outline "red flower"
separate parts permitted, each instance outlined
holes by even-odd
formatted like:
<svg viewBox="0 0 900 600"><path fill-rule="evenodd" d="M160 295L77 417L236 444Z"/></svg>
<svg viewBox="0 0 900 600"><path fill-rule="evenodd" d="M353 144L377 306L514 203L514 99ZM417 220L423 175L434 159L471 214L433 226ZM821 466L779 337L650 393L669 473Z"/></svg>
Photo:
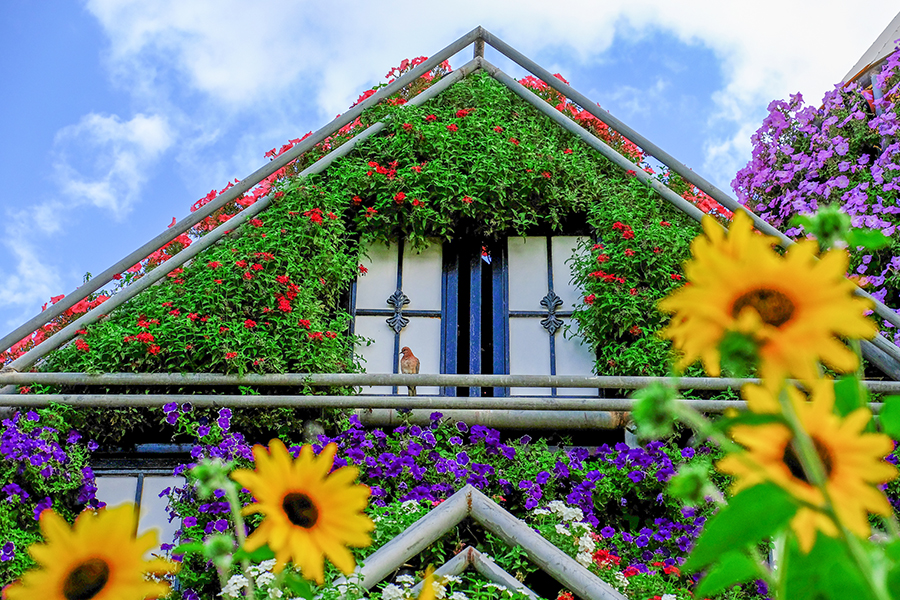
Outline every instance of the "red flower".
<svg viewBox="0 0 900 600"><path fill-rule="evenodd" d="M414 198L412 202L412 204L414 207L423 206L425 203L422 201L416 198Z"/></svg>
<svg viewBox="0 0 900 600"><path fill-rule="evenodd" d="M633 566L629 566L621 573L626 577L630 577L639 574L640 572L637 568Z"/></svg>
<svg viewBox="0 0 900 600"><path fill-rule="evenodd" d="M253 255L264 260L265 261L273 260L275 258L273 254L266 252L258 252Z"/></svg>
<svg viewBox="0 0 900 600"><path fill-rule="evenodd" d="M588 305L592 305L594 303L595 299L595 294L590 294L584 298L584 303Z"/></svg>
<svg viewBox="0 0 900 600"><path fill-rule="evenodd" d="M253 218L248 222L253 226L258 228L263 226L263 222L261 220Z"/></svg>
<svg viewBox="0 0 900 600"><path fill-rule="evenodd" d="M365 216L368 220L369 219L375 215L378 211L371 207L367 207Z"/></svg>
<svg viewBox="0 0 900 600"><path fill-rule="evenodd" d="M220 326L220 328L219 333L221 334L225 333L229 331L229 328L225 326Z"/></svg>
<svg viewBox="0 0 900 600"><path fill-rule="evenodd" d="M503 128L500 126L495 126L493 129L494 131L499 133L503 132Z"/></svg>
<svg viewBox="0 0 900 600"><path fill-rule="evenodd" d="M250 319L246 319L244 323L244 327L249 329L254 327L258 324L256 322Z"/></svg>
<svg viewBox="0 0 900 600"><path fill-rule="evenodd" d="M603 244L599 243L597 243L591 248L594 250L602 249L604 248Z"/></svg>
<svg viewBox="0 0 900 600"><path fill-rule="evenodd" d="M549 172L545 171L541 172L542 176L548 179L552 178L551 177L551 175Z"/></svg>
<svg viewBox="0 0 900 600"><path fill-rule="evenodd" d="M308 340L322 341L323 339L323 333L321 332L312 332L308 333Z"/></svg>
<svg viewBox="0 0 900 600"><path fill-rule="evenodd" d="M75 340L75 345L77 349L81 351L86 352L90 351L90 347L89 346L84 340L79 338Z"/></svg>
<svg viewBox="0 0 900 600"><path fill-rule="evenodd" d="M148 347L148 354L156 355L160 352L161 348L159 345L152 345Z"/></svg>
<svg viewBox="0 0 900 600"><path fill-rule="evenodd" d="M473 201L472 197L466 196L462 198L462 202L467 204L471 204Z"/></svg>
<svg viewBox="0 0 900 600"><path fill-rule="evenodd" d="M447 129L452 132L456 132L458 130L458 126L455 124L450 124L446 126Z"/></svg>
<svg viewBox="0 0 900 600"><path fill-rule="evenodd" d="M229 360L234 358L238 356L237 352L229 352L224 355L225 360Z"/></svg>
<svg viewBox="0 0 900 600"><path fill-rule="evenodd" d="M629 330L629 333L635 336L639 336L642 332L642 330L639 326L635 325L636 326L632 326Z"/></svg>
<svg viewBox="0 0 900 600"><path fill-rule="evenodd" d="M629 291L630 294L634 296L635 296L639 293L638 292L636 288L631 288Z"/></svg>
<svg viewBox="0 0 900 600"><path fill-rule="evenodd" d="M171 302L165 302L160 305L163 307L169 307L173 305L173 303Z"/></svg>
<svg viewBox="0 0 900 600"><path fill-rule="evenodd" d="M360 263L358 266L358 268L360 275L364 275L368 273L368 269L364 265Z"/></svg>
<svg viewBox="0 0 900 600"><path fill-rule="evenodd" d="M657 253L657 254L661 252L661 251L660 247L656 246L658 247L654 247L652 251L654 252L652 253Z"/></svg>
<svg viewBox="0 0 900 600"><path fill-rule="evenodd" d="M335 332L327 331L324 334L326 338L333 339L337 337L337 335Z"/></svg>
<svg viewBox="0 0 900 600"><path fill-rule="evenodd" d="M245 260L239 260L241 261L236 261L235 265L241 268L242 268L246 267L247 263Z"/></svg>
<svg viewBox="0 0 900 600"><path fill-rule="evenodd" d="M248 280L252 280L254 277L254 275L250 272L248 271L243 274L243 278Z"/></svg>
<svg viewBox="0 0 900 600"><path fill-rule="evenodd" d="M630 248L626 248L623 253L627 256L634 256L635 252L631 249Z"/></svg>
<svg viewBox="0 0 900 600"><path fill-rule="evenodd" d="M217 261L210 261L207 265L208 267L212 269L216 269L220 267L221 263Z"/></svg>
<svg viewBox="0 0 900 600"><path fill-rule="evenodd" d="M173 316L179 316L180 314L180 310L178 309L174 309L170 311L167 313Z"/></svg>
<svg viewBox="0 0 900 600"><path fill-rule="evenodd" d="M660 222L660 225L663 226L667 227L671 225L670 223L664 220Z"/></svg>
<svg viewBox="0 0 900 600"><path fill-rule="evenodd" d="M599 254L597 258L597 262L601 264L607 262L609 259L608 255L603 254Z"/></svg>
<svg viewBox="0 0 900 600"><path fill-rule="evenodd" d="M670 277L673 280L677 281L681 281L682 280L682 276L679 274L671 274Z"/></svg>
<svg viewBox="0 0 900 600"><path fill-rule="evenodd" d="M430 114L425 117L426 122L433 122L437 120L437 118L434 114Z"/></svg>
<svg viewBox="0 0 900 600"><path fill-rule="evenodd" d="M258 271L263 270L263 266L261 264L257 263L256 263L251 266L252 271L253 270Z"/></svg>
<svg viewBox="0 0 900 600"><path fill-rule="evenodd" d="M221 284L224 282L222 281L223 280L217 279L213 281L217 284Z"/></svg>
<svg viewBox="0 0 900 600"><path fill-rule="evenodd" d="M335 220L338 218L336 214L330 211L326 213L326 216L331 220Z"/></svg>
<svg viewBox="0 0 900 600"><path fill-rule="evenodd" d="M466 110L468 109L460 109L460 110L456 112L456 117L461 118L463 118L469 115L474 109Z"/></svg>
<svg viewBox="0 0 900 600"><path fill-rule="evenodd" d="M133 337L139 341L145 343L152 343L155 339L152 333L146 332L142 332Z"/></svg>
<svg viewBox="0 0 900 600"><path fill-rule="evenodd" d="M394 196L394 200L398 205L402 205L407 195L403 192L399 192Z"/></svg>
<svg viewBox="0 0 900 600"><path fill-rule="evenodd" d="M298 325L306 329L310 329L311 325L311 324L310 320L304 319L300 319L298 323Z"/></svg>
<svg viewBox="0 0 900 600"><path fill-rule="evenodd" d="M24 386L20 387L19 392L21 394L27 394L31 393L32 388L28 386Z"/></svg>
<svg viewBox="0 0 900 600"><path fill-rule="evenodd" d="M572 149L568 148L563 151L564 154L572 154Z"/></svg>
<svg viewBox="0 0 900 600"><path fill-rule="evenodd" d="M402 126L403 129L408 132L412 130L413 128L413 126L409 123L404 123Z"/></svg>
<svg viewBox="0 0 900 600"><path fill-rule="evenodd" d="M420 166L413 166L412 165L411 170L417 173L421 173L422 169L422 167Z"/></svg>
<svg viewBox="0 0 900 600"><path fill-rule="evenodd" d="M635 237L633 232L630 228L629 230L623 232L622 237L622 238L627 240L632 239Z"/></svg>
<svg viewBox="0 0 900 600"><path fill-rule="evenodd" d="M281 284L287 284L290 282L290 278L286 275L280 275L276 277L276 281Z"/></svg>
<svg viewBox="0 0 900 600"><path fill-rule="evenodd" d="M362 203L362 199L357 195L356 195L352 197L352 202L355 204L360 204Z"/></svg>
<svg viewBox="0 0 900 600"><path fill-rule="evenodd" d="M509 140L512 143L517 146L521 143L520 142L517 138L513 137L510 137Z"/></svg>
<svg viewBox="0 0 900 600"><path fill-rule="evenodd" d="M636 171L634 170L627 170L626 173L627 175L634 176L636 175Z"/></svg>

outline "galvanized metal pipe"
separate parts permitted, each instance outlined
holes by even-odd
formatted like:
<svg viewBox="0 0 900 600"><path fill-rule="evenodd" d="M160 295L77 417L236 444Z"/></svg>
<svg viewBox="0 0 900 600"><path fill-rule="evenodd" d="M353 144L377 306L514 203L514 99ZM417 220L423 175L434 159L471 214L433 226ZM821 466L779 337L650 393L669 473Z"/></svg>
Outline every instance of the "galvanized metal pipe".
<svg viewBox="0 0 900 600"><path fill-rule="evenodd" d="M580 597L595 600L625 600L624 596L556 547L520 520L516 518L478 490L466 485L469 497L470 513L473 519L499 537L509 545L523 548L530 560Z"/></svg>
<svg viewBox="0 0 900 600"><path fill-rule="evenodd" d="M542 600L536 594L521 582L500 567L486 554L482 553L472 546L466 546L453 557L433 572L437 578L449 575L459 575L470 567L483 576L489 581L521 593L534 600ZM418 597L424 583L420 581L411 590L412 597Z"/></svg>
<svg viewBox="0 0 900 600"><path fill-rule="evenodd" d="M243 375L208 373L103 373L99 374L78 372L0 372L0 385L31 385L138 386L300 386L323 387L389 386L496 387L512 387L626 389L641 389L655 383L661 383L679 389L710 391L733 389L737 390L747 383L760 383L758 378L746 378L611 376L496 374L438 374L344 373L291 373L247 374ZM900 394L900 381L863 380L862 384L871 392Z"/></svg>
<svg viewBox="0 0 900 600"><path fill-rule="evenodd" d="M339 585L358 581L365 589L370 589L411 558L421 552L467 516L468 512L468 496L465 487L451 496L363 561L349 578L339 577L333 585Z"/></svg>
<svg viewBox="0 0 900 600"><path fill-rule="evenodd" d="M57 317L93 292L99 289L114 277L137 263L229 202L236 199L262 181L338 131L342 127L352 122L367 109L401 89L479 39L482 31L482 27L477 27L393 82L383 87L359 105L350 109L287 151L254 172L221 194L217 198L186 217L73 291L55 305L33 317L0 339L0 350L6 350L25 336L32 333L46 323ZM226 223L220 225L229 230L234 228Z"/></svg>
<svg viewBox="0 0 900 600"><path fill-rule="evenodd" d="M455 422L462 422L500 429L557 430L577 430L620 429L626 426L628 421L627 412L592 411L516 410L449 410L440 410L443 417ZM409 413L401 413L397 410L376 408L374 409L358 409L354 412L365 427L396 427L407 423L423 426L431 425L431 410L414 410Z"/></svg>
<svg viewBox="0 0 900 600"><path fill-rule="evenodd" d="M733 211L744 211L752 218L754 225L759 231L778 238L782 246L786 247L793 244L793 240L741 204L735 199L682 163L624 123L596 105L593 101L560 80L531 60L486 30L481 29L481 38L498 51L533 74L634 143L724 206ZM900 315L857 286L855 293L872 301L879 316L900 328Z"/></svg>

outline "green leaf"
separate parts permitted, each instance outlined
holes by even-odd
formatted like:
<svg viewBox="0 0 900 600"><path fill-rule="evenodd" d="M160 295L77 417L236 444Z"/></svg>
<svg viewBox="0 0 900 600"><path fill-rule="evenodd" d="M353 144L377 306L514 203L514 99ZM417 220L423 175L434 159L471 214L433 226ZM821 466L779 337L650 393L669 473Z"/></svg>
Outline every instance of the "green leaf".
<svg viewBox="0 0 900 600"><path fill-rule="evenodd" d="M310 584L294 571L290 571L286 573L283 582L285 587L292 592L296 596L308 600L312 599L314 596L313 590Z"/></svg>
<svg viewBox="0 0 900 600"><path fill-rule="evenodd" d="M201 542L187 542L179 545L172 550L172 554L178 554L201 553L204 548L204 544Z"/></svg>
<svg viewBox="0 0 900 600"><path fill-rule="evenodd" d="M724 417L720 418L714 422L714 426L721 431L725 432L736 425L749 425L753 426L774 423L786 423L782 414L763 414L746 411L734 417Z"/></svg>
<svg viewBox="0 0 900 600"><path fill-rule="evenodd" d="M883 431L892 438L896 440L900 439L900 396L892 395L885 398L881 411L879 413L879 419Z"/></svg>
<svg viewBox="0 0 900 600"><path fill-rule="evenodd" d="M855 228L851 228L847 236L847 243L851 248L862 247L871 250L875 250L889 246L891 242L890 238L878 230L874 230Z"/></svg>
<svg viewBox="0 0 900 600"><path fill-rule="evenodd" d="M254 563L258 563L270 559L275 558L275 554L267 544L265 544L252 552L248 552L242 548L238 549L234 554L235 560L241 560L246 559Z"/></svg>
<svg viewBox="0 0 900 600"><path fill-rule="evenodd" d="M743 490L732 498L731 502L708 521L693 551L684 565L684 569L689 572L696 571L717 561L724 552L754 544L770 536L788 523L798 509L789 493L773 484L765 483Z"/></svg>
<svg viewBox="0 0 900 600"><path fill-rule="evenodd" d="M859 382L855 376L851 375L842 377L836 381L834 385L835 397L835 405L840 415L845 416L865 404L867 398L861 397Z"/></svg>
<svg viewBox="0 0 900 600"><path fill-rule="evenodd" d="M788 569L784 597L793 600L819 600L823 599L838 600L875 600L844 544L833 538L819 534L811 551L807 555L801 551L795 538L790 540L784 566Z"/></svg>
<svg viewBox="0 0 900 600"><path fill-rule="evenodd" d="M758 570L752 559L740 551L732 551L724 554L710 570L697 586L695 593L698 597L709 596L725 589L729 586L758 578Z"/></svg>

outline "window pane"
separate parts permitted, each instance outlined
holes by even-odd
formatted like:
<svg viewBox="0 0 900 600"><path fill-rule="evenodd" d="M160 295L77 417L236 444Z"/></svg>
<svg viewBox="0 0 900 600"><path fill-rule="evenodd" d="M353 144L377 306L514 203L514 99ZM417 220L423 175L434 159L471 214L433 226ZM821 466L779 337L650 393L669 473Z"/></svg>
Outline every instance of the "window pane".
<svg viewBox="0 0 900 600"><path fill-rule="evenodd" d="M428 373L435 374L440 372L441 341L441 322L439 318L417 317L410 317L409 323L402 331L400 337L400 347L408 346L416 357L420 360L420 373ZM416 388L418 395L428 394L433 395L439 395L440 387L420 387ZM399 395L407 392L406 388L401 386L398 390Z"/></svg>
<svg viewBox="0 0 900 600"><path fill-rule="evenodd" d="M365 359L363 366L366 372L373 373L393 373L394 361L394 332L387 324L384 316L356 316L355 321L355 333L366 338L374 339L373 343L368 346L357 346L356 352ZM368 386L362 388L362 394L391 394L391 387L383 386Z"/></svg>
<svg viewBox="0 0 900 600"><path fill-rule="evenodd" d="M518 318L512 317L509 321L510 349L510 374L550 375L550 355L549 334L542 326L538 318ZM551 388L529 388L515 387L510 389L510 395L529 395L538 396L551 394Z"/></svg>
<svg viewBox="0 0 900 600"><path fill-rule="evenodd" d="M175 533L181 524L179 520L173 520L170 524L166 510L168 502L168 496L158 497L163 489L184 486L184 479L180 477L144 476L138 531L139 535L151 528L157 528L160 543L174 543ZM157 548L150 552L159 552Z"/></svg>
<svg viewBox="0 0 900 600"><path fill-rule="evenodd" d="M96 482L97 488L96 498L101 501L112 507L119 505L125 502L134 503L136 498L137 480L137 476L96 476Z"/></svg>
<svg viewBox="0 0 900 600"><path fill-rule="evenodd" d="M567 339L564 334L564 329L560 329L555 336L556 370L558 375L593 375L594 357L588 346L581 343L581 338ZM558 395L596 396L598 390L594 388L558 388ZM573 326L571 319L564 319L565 324Z"/></svg>
<svg viewBox="0 0 900 600"><path fill-rule="evenodd" d="M407 246L404 247L403 268L403 291L410 299L410 304L405 307L411 310L441 310L442 272L442 249L440 244L436 243L419 252Z"/></svg>
<svg viewBox="0 0 900 600"><path fill-rule="evenodd" d="M396 244L386 245L380 243L368 247L366 252L368 256L361 259L362 264L368 269L368 273L357 278L357 290L356 309L385 309L390 308L386 301L397 289L397 256L398 248Z"/></svg>
<svg viewBox="0 0 900 600"><path fill-rule="evenodd" d="M544 310L539 301L548 293L547 264L547 249L545 237L531 237L525 238L515 237L508 239L508 255L509 273L508 278L509 310L516 311L539 311Z"/></svg>
<svg viewBox="0 0 900 600"><path fill-rule="evenodd" d="M571 311L574 305L582 301L582 292L571 281L572 277L571 266L565 263L573 254L579 243L585 237L571 236L557 236L551 238L552 248L553 283L554 291L564 302L563 306L558 310L565 311Z"/></svg>

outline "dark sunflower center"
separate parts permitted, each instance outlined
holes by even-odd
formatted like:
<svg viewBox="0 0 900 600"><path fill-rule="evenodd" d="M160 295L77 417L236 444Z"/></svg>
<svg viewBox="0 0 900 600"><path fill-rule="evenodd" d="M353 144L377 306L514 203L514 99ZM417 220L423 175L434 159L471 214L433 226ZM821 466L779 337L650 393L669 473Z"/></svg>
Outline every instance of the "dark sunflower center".
<svg viewBox="0 0 900 600"><path fill-rule="evenodd" d="M802 481L807 484L810 484L794 446L793 441L786 445L783 455L783 462L788 468L792 476ZM825 470L826 479L830 479L833 468L833 459L830 450L815 437L812 439L815 450Z"/></svg>
<svg viewBox="0 0 900 600"><path fill-rule="evenodd" d="M293 492L286 495L283 500L282 507L289 520L295 525L305 528L312 528L318 520L319 512L316 506L308 496L301 493Z"/></svg>
<svg viewBox="0 0 900 600"><path fill-rule="evenodd" d="M102 590L109 580L110 568L102 559L92 558L82 563L72 570L66 578L63 587L63 594L66 600L89 600L97 595Z"/></svg>
<svg viewBox="0 0 900 600"><path fill-rule="evenodd" d="M795 306L789 298L777 290L763 288L750 291L737 298L732 307L732 316L736 318L745 307L749 306L755 309L764 322L775 327L779 327L790 320L794 312Z"/></svg>

